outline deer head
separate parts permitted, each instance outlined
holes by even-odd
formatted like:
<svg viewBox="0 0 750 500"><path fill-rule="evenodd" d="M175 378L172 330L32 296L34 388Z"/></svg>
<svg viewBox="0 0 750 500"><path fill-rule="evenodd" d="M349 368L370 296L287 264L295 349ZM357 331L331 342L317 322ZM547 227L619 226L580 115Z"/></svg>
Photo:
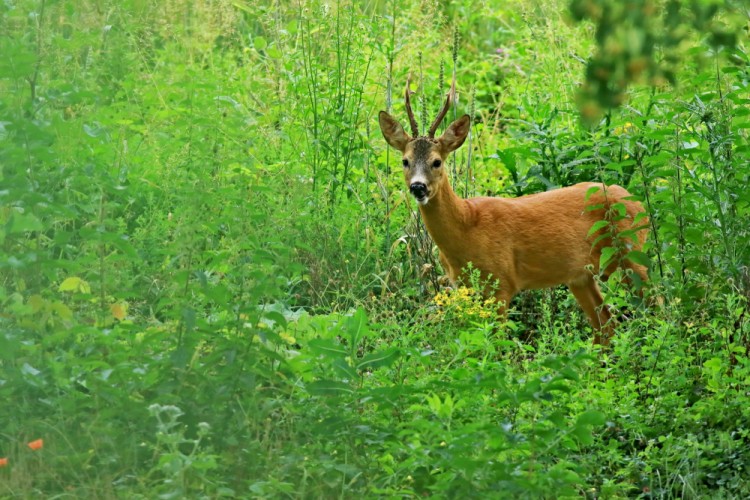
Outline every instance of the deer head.
<svg viewBox="0 0 750 500"><path fill-rule="evenodd" d="M410 124L412 135L408 135L397 121L385 111L379 112L379 122L381 130L387 142L403 154L402 162L406 184L419 205L426 205L429 201L440 189L443 183L447 183L447 173L444 166L447 156L462 145L468 134L470 127L470 117L465 115L453 122L438 139L434 138L435 133L450 107L455 91L455 80L453 81L444 105L437 117L429 129L426 136L419 136L417 123L411 108L410 97L410 79L407 79L405 94L405 105Z"/></svg>

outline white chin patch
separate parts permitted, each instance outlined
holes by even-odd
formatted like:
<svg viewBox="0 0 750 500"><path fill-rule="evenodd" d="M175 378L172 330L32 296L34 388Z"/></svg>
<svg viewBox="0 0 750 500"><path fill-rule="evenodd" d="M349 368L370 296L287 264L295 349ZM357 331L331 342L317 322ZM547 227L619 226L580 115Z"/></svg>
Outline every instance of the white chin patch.
<svg viewBox="0 0 750 500"><path fill-rule="evenodd" d="M421 199L415 198L416 202L421 206L425 206L428 203L429 199L428 197L425 197Z"/></svg>

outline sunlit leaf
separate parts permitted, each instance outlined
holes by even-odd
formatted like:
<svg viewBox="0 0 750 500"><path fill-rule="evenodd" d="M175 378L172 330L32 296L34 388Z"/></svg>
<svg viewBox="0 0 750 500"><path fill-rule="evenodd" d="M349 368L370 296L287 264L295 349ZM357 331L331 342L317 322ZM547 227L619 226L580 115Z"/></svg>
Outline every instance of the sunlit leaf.
<svg viewBox="0 0 750 500"><path fill-rule="evenodd" d="M617 250L613 247L604 247L601 253L599 265L601 269L607 268L612 262L616 254Z"/></svg>
<svg viewBox="0 0 750 500"><path fill-rule="evenodd" d="M594 223L589 231L587 235L587 238L591 236L601 229L608 226L609 222L605 220L599 220Z"/></svg>
<svg viewBox="0 0 750 500"><path fill-rule="evenodd" d="M84 280L82 278L73 276L67 278L61 283L59 287L59 291L65 292L67 291L71 292L90 293L90 285Z"/></svg>
<svg viewBox="0 0 750 500"><path fill-rule="evenodd" d="M266 49L267 45L267 42L265 38L260 36L256 36L253 41L254 43L254 47L258 50L262 50Z"/></svg>

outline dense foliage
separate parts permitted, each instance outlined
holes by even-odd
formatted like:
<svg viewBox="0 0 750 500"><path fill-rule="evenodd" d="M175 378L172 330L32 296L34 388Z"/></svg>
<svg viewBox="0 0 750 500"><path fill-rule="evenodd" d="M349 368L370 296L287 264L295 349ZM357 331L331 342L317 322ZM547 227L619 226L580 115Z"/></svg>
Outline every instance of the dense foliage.
<svg viewBox="0 0 750 500"><path fill-rule="evenodd" d="M735 32L732 52L695 35L661 52L657 41L648 57L678 53L694 56L668 60L672 85L630 86L599 122L582 121L577 105L590 57L612 60L597 47L597 26L570 17L597 19L560 0L330 2L7 0L0 4L0 405L0 496L105 498L328 497L382 496L750 498L750 272L750 67L746 31ZM643 304L617 279L603 285L609 303L627 314L609 350L592 349L585 317L565 289L522 294L502 323L474 287L442 289L437 258L400 177L399 160L377 130L377 111L388 108L403 120L402 90L408 74L413 76L417 119L427 123L439 107L453 71L460 87L456 113L471 113L473 133L450 165L457 193L516 196L588 180L618 183L637 195L651 215L649 303ZM647 2L657 9L666 4L686 9L712 2Z"/></svg>

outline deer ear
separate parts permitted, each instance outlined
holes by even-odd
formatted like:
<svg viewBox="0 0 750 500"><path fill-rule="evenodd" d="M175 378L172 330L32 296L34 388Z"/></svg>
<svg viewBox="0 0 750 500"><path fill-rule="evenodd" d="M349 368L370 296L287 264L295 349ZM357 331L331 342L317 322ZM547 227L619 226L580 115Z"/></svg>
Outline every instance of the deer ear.
<svg viewBox="0 0 750 500"><path fill-rule="evenodd" d="M442 153L447 154L459 148L464 142L469 132L471 123L469 115L464 115L452 123L445 131L438 140Z"/></svg>
<svg viewBox="0 0 750 500"><path fill-rule="evenodd" d="M379 116L379 125L386 141L393 147L402 152L404 151L410 138L399 123L385 111L380 111Z"/></svg>

